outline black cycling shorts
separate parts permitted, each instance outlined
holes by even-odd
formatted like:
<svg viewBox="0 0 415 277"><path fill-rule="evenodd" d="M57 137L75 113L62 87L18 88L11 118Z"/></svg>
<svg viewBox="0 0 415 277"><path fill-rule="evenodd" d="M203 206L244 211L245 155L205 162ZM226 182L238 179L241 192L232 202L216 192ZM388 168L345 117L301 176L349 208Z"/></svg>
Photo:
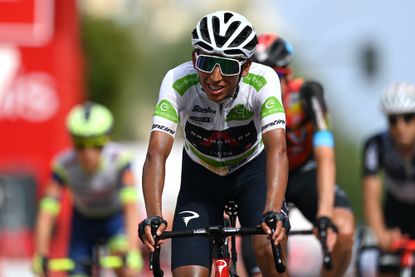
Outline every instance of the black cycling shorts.
<svg viewBox="0 0 415 277"><path fill-rule="evenodd" d="M312 161L294 171L290 172L287 186L286 197L286 203L293 203L310 222L314 223L318 207L318 194L316 180L316 168L314 162ZM243 260L247 271L251 276L260 271L257 265L250 240L244 238L242 241L242 248ZM343 207L352 211L352 206L345 192L338 187L336 187L335 194L335 200L334 207Z"/></svg>
<svg viewBox="0 0 415 277"><path fill-rule="evenodd" d="M310 162L293 172L290 172L286 194L286 201L289 203L293 203L309 221L313 223L315 221L315 217L317 213L318 205L317 176L316 167L314 166L312 160ZM336 185L334 204L335 207L343 207L352 211L352 205L345 192Z"/></svg>
<svg viewBox="0 0 415 277"><path fill-rule="evenodd" d="M415 213L410 211L415 211L415 203L404 203L400 201L393 197L390 193L386 193L385 197L384 208L384 217L388 228L392 228L396 227L400 229L402 233L409 235L411 239L415 239Z"/></svg>
<svg viewBox="0 0 415 277"><path fill-rule="evenodd" d="M236 171L224 176L217 175L191 160L184 150L183 155L181 185L176 206L173 224L173 230L177 231L196 228L202 228L211 225L224 225L224 205L231 200L236 201L238 205L238 215L239 221L242 226L256 226L260 221L264 210L266 195L266 155L264 151L257 157ZM172 269L182 266L189 265L199 265L207 268L211 267L212 260L211 255L211 244L207 238L202 238L191 237L187 238L178 238L172 239Z"/></svg>

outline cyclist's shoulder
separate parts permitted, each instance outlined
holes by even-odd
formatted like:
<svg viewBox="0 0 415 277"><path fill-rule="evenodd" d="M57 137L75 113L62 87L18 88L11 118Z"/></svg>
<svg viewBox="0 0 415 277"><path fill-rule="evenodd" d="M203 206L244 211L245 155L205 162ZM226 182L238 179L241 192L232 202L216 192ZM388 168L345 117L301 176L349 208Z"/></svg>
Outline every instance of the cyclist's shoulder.
<svg viewBox="0 0 415 277"><path fill-rule="evenodd" d="M104 159L106 159L113 163L118 164L127 164L133 162L134 156L133 150L123 144L115 142L109 142L103 149L102 154Z"/></svg>
<svg viewBox="0 0 415 277"><path fill-rule="evenodd" d="M277 74L271 67L267 66L254 62L252 62L248 72L243 78L241 83L240 90L251 90L256 92L260 92L264 87L268 85L273 89L279 86L279 79Z"/></svg>
<svg viewBox="0 0 415 277"><path fill-rule="evenodd" d="M366 136L363 140L365 144L372 143L384 143L391 140L391 138L390 134L388 130L382 130L370 134Z"/></svg>
<svg viewBox="0 0 415 277"><path fill-rule="evenodd" d="M294 86L298 86L300 88L298 88L302 96L307 99L308 98L310 98L317 95L318 99L322 100L323 94L324 92L323 85L319 82L315 80L306 80L302 78L295 78L292 85Z"/></svg>
<svg viewBox="0 0 415 277"><path fill-rule="evenodd" d="M192 61L186 61L174 67L167 71L166 76L166 78L168 78L173 82L177 81L177 80L185 78L187 76L197 75L197 72L193 66L193 65Z"/></svg>
<svg viewBox="0 0 415 277"><path fill-rule="evenodd" d="M177 92L177 95L184 96L187 91L192 87L197 84L198 84L199 80L197 75L197 71L195 70L191 61L187 61L169 70L166 74L163 81L164 85L162 87L161 92L165 94L165 91L170 92Z"/></svg>
<svg viewBox="0 0 415 277"><path fill-rule="evenodd" d="M248 74L244 78L251 76L256 76L261 77L266 79L277 78L278 78L278 76L274 69L273 69L270 67L259 63L253 62L252 61Z"/></svg>
<svg viewBox="0 0 415 277"><path fill-rule="evenodd" d="M55 166L58 165L62 167L67 167L77 163L76 154L76 152L74 148L67 148L61 151L56 154L55 155L52 160L52 164Z"/></svg>

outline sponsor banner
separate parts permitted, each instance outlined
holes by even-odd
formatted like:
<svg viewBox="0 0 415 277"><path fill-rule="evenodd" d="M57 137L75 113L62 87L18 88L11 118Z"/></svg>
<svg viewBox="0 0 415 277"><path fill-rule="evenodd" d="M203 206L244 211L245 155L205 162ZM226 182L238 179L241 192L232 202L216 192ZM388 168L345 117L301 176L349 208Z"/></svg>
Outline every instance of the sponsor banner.
<svg viewBox="0 0 415 277"><path fill-rule="evenodd" d="M19 173L33 176L36 181L38 196L42 192L50 173L50 161L55 154L70 145L70 141L66 131L65 118L69 109L83 98L82 79L83 65L80 48L76 0L55 1L51 0L22 0L4 1L0 0L0 150L0 174L15 174ZM68 230L67 221L63 220L58 222L55 239L60 242L53 245L59 253L64 254L64 245L67 240ZM15 26L34 26L35 34L40 27L44 32L42 36L32 36L26 32L26 28L19 28ZM69 208L63 204L63 217L69 214ZM16 37L27 38L27 42L19 40ZM62 203L70 203L65 198Z"/></svg>

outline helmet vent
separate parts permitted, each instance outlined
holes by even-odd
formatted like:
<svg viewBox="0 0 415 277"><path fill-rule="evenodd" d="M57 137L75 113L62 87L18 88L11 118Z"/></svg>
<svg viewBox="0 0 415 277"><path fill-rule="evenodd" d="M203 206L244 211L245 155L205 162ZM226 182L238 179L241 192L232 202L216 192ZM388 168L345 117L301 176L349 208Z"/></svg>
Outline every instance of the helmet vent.
<svg viewBox="0 0 415 277"><path fill-rule="evenodd" d="M93 106L92 102L89 102L89 101L84 104L84 117L86 121L88 121L91 115L92 106Z"/></svg>
<svg viewBox="0 0 415 277"><path fill-rule="evenodd" d="M213 47L207 44L202 41L200 41L195 44L204 50L208 52L210 52L214 50Z"/></svg>
<svg viewBox="0 0 415 277"><path fill-rule="evenodd" d="M224 23L226 24L229 20L230 19L233 17L233 14L227 12L227 13L224 14Z"/></svg>
<svg viewBox="0 0 415 277"><path fill-rule="evenodd" d="M208 43L211 43L211 41L208 30L207 22L207 18L203 18L200 23L200 28L202 39Z"/></svg>
<svg viewBox="0 0 415 277"><path fill-rule="evenodd" d="M240 46L251 33L253 29L247 26L240 32L240 35L234 39L232 43L231 42L230 47L235 47ZM237 29L240 24L240 22L233 22L228 31L232 31L232 32ZM231 34L227 34L228 38ZM235 25L237 26L234 26Z"/></svg>

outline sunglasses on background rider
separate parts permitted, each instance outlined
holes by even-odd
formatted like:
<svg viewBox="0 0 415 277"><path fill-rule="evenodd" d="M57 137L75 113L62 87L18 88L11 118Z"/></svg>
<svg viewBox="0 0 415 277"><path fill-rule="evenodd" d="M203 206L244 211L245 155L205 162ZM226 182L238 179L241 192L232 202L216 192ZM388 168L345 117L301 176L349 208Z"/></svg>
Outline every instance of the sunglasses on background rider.
<svg viewBox="0 0 415 277"><path fill-rule="evenodd" d="M408 123L412 121L415 117L415 113L407 113L403 114L394 114L388 115L388 121L391 126L395 126L397 123L399 118L402 118L405 123Z"/></svg>
<svg viewBox="0 0 415 277"><path fill-rule="evenodd" d="M90 149L95 149L99 150L103 148L105 144L109 142L109 136L102 136L83 138L85 137L79 137L73 136L72 139L73 144L75 149L79 151L81 150Z"/></svg>
<svg viewBox="0 0 415 277"><path fill-rule="evenodd" d="M242 61L237 60L237 59L221 57L208 55L200 55L196 54L195 68L205 73L212 73L217 64L219 65L220 71L223 76L235 76L240 74L242 65L246 62L246 60Z"/></svg>

